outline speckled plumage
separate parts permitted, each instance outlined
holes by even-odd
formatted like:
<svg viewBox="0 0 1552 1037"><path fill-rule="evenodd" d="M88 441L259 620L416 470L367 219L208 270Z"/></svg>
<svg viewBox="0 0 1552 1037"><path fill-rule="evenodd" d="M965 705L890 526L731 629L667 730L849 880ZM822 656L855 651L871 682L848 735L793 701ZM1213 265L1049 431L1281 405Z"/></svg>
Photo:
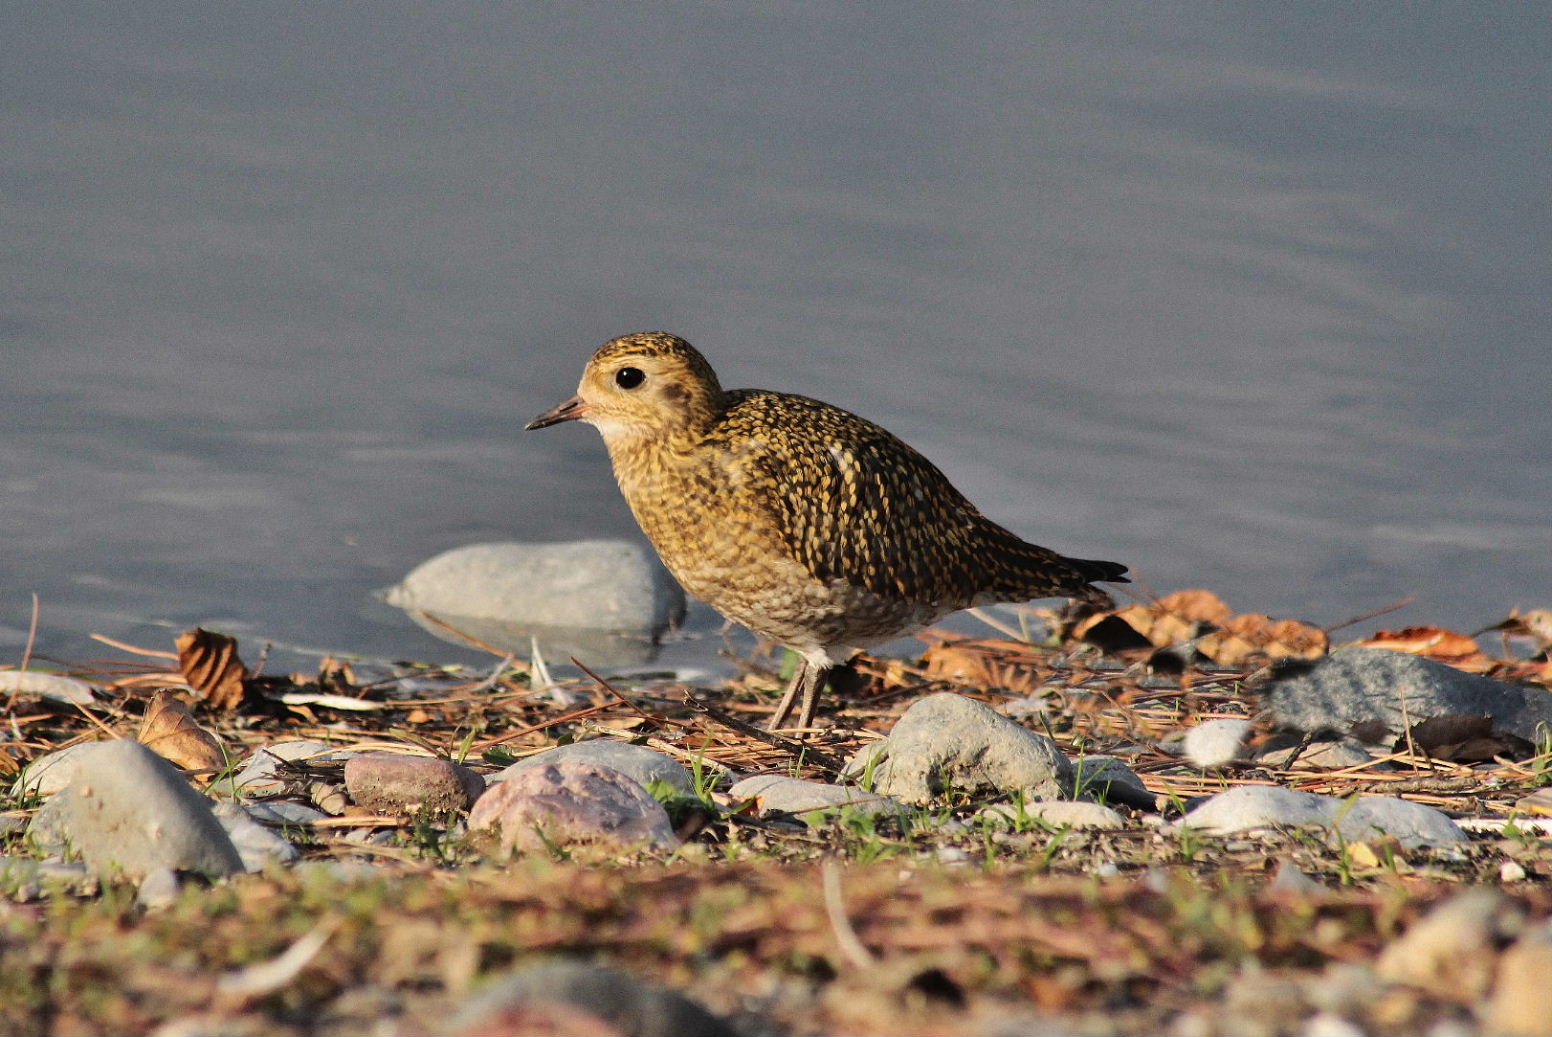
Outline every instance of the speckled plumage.
<svg viewBox="0 0 1552 1037"><path fill-rule="evenodd" d="M1125 581L1124 565L1069 558L1025 541L983 516L931 462L886 430L847 411L803 396L748 389L724 391L711 367L688 342L663 332L650 332L621 337L603 345L587 363L577 396L533 420L531 429L577 418L595 425L603 435L621 490L643 530L684 589L760 635L794 648L805 662L772 719L773 729L785 723L801 692L800 727L810 726L824 671L852 651L911 633L959 609L979 604L1061 596L1108 600L1090 581Z"/></svg>

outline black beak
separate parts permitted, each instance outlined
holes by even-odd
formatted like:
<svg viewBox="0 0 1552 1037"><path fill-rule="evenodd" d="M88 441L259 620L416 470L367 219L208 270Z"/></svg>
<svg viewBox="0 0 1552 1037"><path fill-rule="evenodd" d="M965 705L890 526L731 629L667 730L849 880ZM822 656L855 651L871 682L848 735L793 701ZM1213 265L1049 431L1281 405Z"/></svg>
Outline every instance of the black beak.
<svg viewBox="0 0 1552 1037"><path fill-rule="evenodd" d="M580 396L576 396L537 416L525 426L525 430L533 430L545 428L565 421L576 420L582 417L585 412L585 405Z"/></svg>

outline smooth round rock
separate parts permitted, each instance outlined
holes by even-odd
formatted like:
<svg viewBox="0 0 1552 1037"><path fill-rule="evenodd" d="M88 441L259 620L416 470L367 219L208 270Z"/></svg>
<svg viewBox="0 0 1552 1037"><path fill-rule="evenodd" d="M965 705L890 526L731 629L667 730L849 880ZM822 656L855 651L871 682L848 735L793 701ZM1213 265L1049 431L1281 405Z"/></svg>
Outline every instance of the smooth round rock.
<svg viewBox="0 0 1552 1037"><path fill-rule="evenodd" d="M1196 767L1206 769L1221 767L1233 762L1241 757L1251 730L1250 722L1242 719L1226 718L1214 718L1200 722L1185 732L1181 744L1183 755Z"/></svg>
<svg viewBox="0 0 1552 1037"><path fill-rule="evenodd" d="M442 759L385 752L368 752L353 756L346 761L344 769L345 787L352 801L361 807L385 813L411 813L422 809L439 812L468 809L484 790L485 782L482 776L466 767Z"/></svg>
<svg viewBox="0 0 1552 1037"><path fill-rule="evenodd" d="M456 643L468 642L459 632L496 648L527 656L536 637L546 655L563 662L570 654L608 666L642 663L654 657L656 638L684 617L685 601L682 590L653 555L635 541L598 539L555 543L506 542L470 545L445 552L424 562L383 595L386 602L402 609L434 636Z"/></svg>
<svg viewBox="0 0 1552 1037"><path fill-rule="evenodd" d="M947 792L1014 794L1021 791L1029 799L1057 799L1068 793L1071 785L1071 765L1050 738L1027 729L981 703L960 695L944 692L921 698L901 716L887 738L864 748L847 763L845 777L861 777L870 769L874 770L874 791L911 803L924 803Z"/></svg>
<svg viewBox="0 0 1552 1037"><path fill-rule="evenodd" d="M549 844L599 843L627 850L643 848L660 851L671 850L678 845L665 810L639 783L618 771L585 763L564 761L526 769L491 787L475 804L469 815L468 829L499 828L503 853L542 851Z"/></svg>
<svg viewBox="0 0 1552 1037"><path fill-rule="evenodd" d="M86 745L75 761L76 772L71 782L51 797L34 818L32 830L44 838L59 838L80 854L88 866L101 873L121 873L137 879L161 869L195 872L215 877L243 872L244 862L212 810L210 802L191 787L178 769L136 741L117 740Z"/></svg>
<svg viewBox="0 0 1552 1037"><path fill-rule="evenodd" d="M693 783L689 770L676 759L650 748L605 738L599 738L564 745L538 753L513 763L491 778L491 782L501 781L530 768L561 762L577 762L610 768L628 776L646 788L654 782L663 782L686 794L693 794Z"/></svg>
<svg viewBox="0 0 1552 1037"><path fill-rule="evenodd" d="M1391 797L1365 796L1353 801L1271 786L1239 786L1210 797L1185 816L1178 824L1223 833L1238 832L1271 827L1317 826L1336 829L1346 840L1360 840L1391 836L1404 846L1443 845L1464 841L1468 836L1443 813L1432 808Z"/></svg>

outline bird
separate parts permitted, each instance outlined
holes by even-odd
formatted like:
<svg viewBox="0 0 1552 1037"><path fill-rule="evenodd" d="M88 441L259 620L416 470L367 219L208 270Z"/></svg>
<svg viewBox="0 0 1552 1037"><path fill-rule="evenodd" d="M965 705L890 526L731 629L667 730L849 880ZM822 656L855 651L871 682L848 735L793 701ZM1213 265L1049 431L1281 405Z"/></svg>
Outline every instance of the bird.
<svg viewBox="0 0 1552 1037"><path fill-rule="evenodd" d="M1129 582L1124 564L1072 558L1030 543L984 516L933 463L887 430L844 409L801 395L754 389L724 389L708 360L682 337L656 330L617 337L598 348L586 362L576 395L539 415L525 426L532 431L579 419L601 433L623 498L667 568L686 591L758 635L791 648L801 661L766 727L783 731L798 706L797 729L812 729L826 673L856 652L921 630L959 609L994 603L1069 596L1103 609L1114 603L1094 582Z"/></svg>

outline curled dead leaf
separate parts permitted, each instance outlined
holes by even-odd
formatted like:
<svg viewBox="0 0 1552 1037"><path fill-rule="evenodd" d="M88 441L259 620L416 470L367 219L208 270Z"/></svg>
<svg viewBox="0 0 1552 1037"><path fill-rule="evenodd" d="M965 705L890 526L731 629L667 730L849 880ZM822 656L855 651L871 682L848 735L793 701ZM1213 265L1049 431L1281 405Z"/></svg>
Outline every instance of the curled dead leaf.
<svg viewBox="0 0 1552 1037"><path fill-rule="evenodd" d="M235 711L242 703L250 673L238 655L236 638L196 628L179 635L177 642L180 669L189 685L201 693L205 703L215 710Z"/></svg>
<svg viewBox="0 0 1552 1037"><path fill-rule="evenodd" d="M226 765L226 757L220 742L216 737L196 724L185 705L167 691L157 693L148 706L136 739L159 755L185 770L200 772L218 771Z"/></svg>
<svg viewBox="0 0 1552 1037"><path fill-rule="evenodd" d="M1495 664L1471 637L1441 628L1428 626L1415 626L1396 631L1380 631L1359 644L1366 647L1380 648L1422 656L1470 672L1482 673L1492 668Z"/></svg>

